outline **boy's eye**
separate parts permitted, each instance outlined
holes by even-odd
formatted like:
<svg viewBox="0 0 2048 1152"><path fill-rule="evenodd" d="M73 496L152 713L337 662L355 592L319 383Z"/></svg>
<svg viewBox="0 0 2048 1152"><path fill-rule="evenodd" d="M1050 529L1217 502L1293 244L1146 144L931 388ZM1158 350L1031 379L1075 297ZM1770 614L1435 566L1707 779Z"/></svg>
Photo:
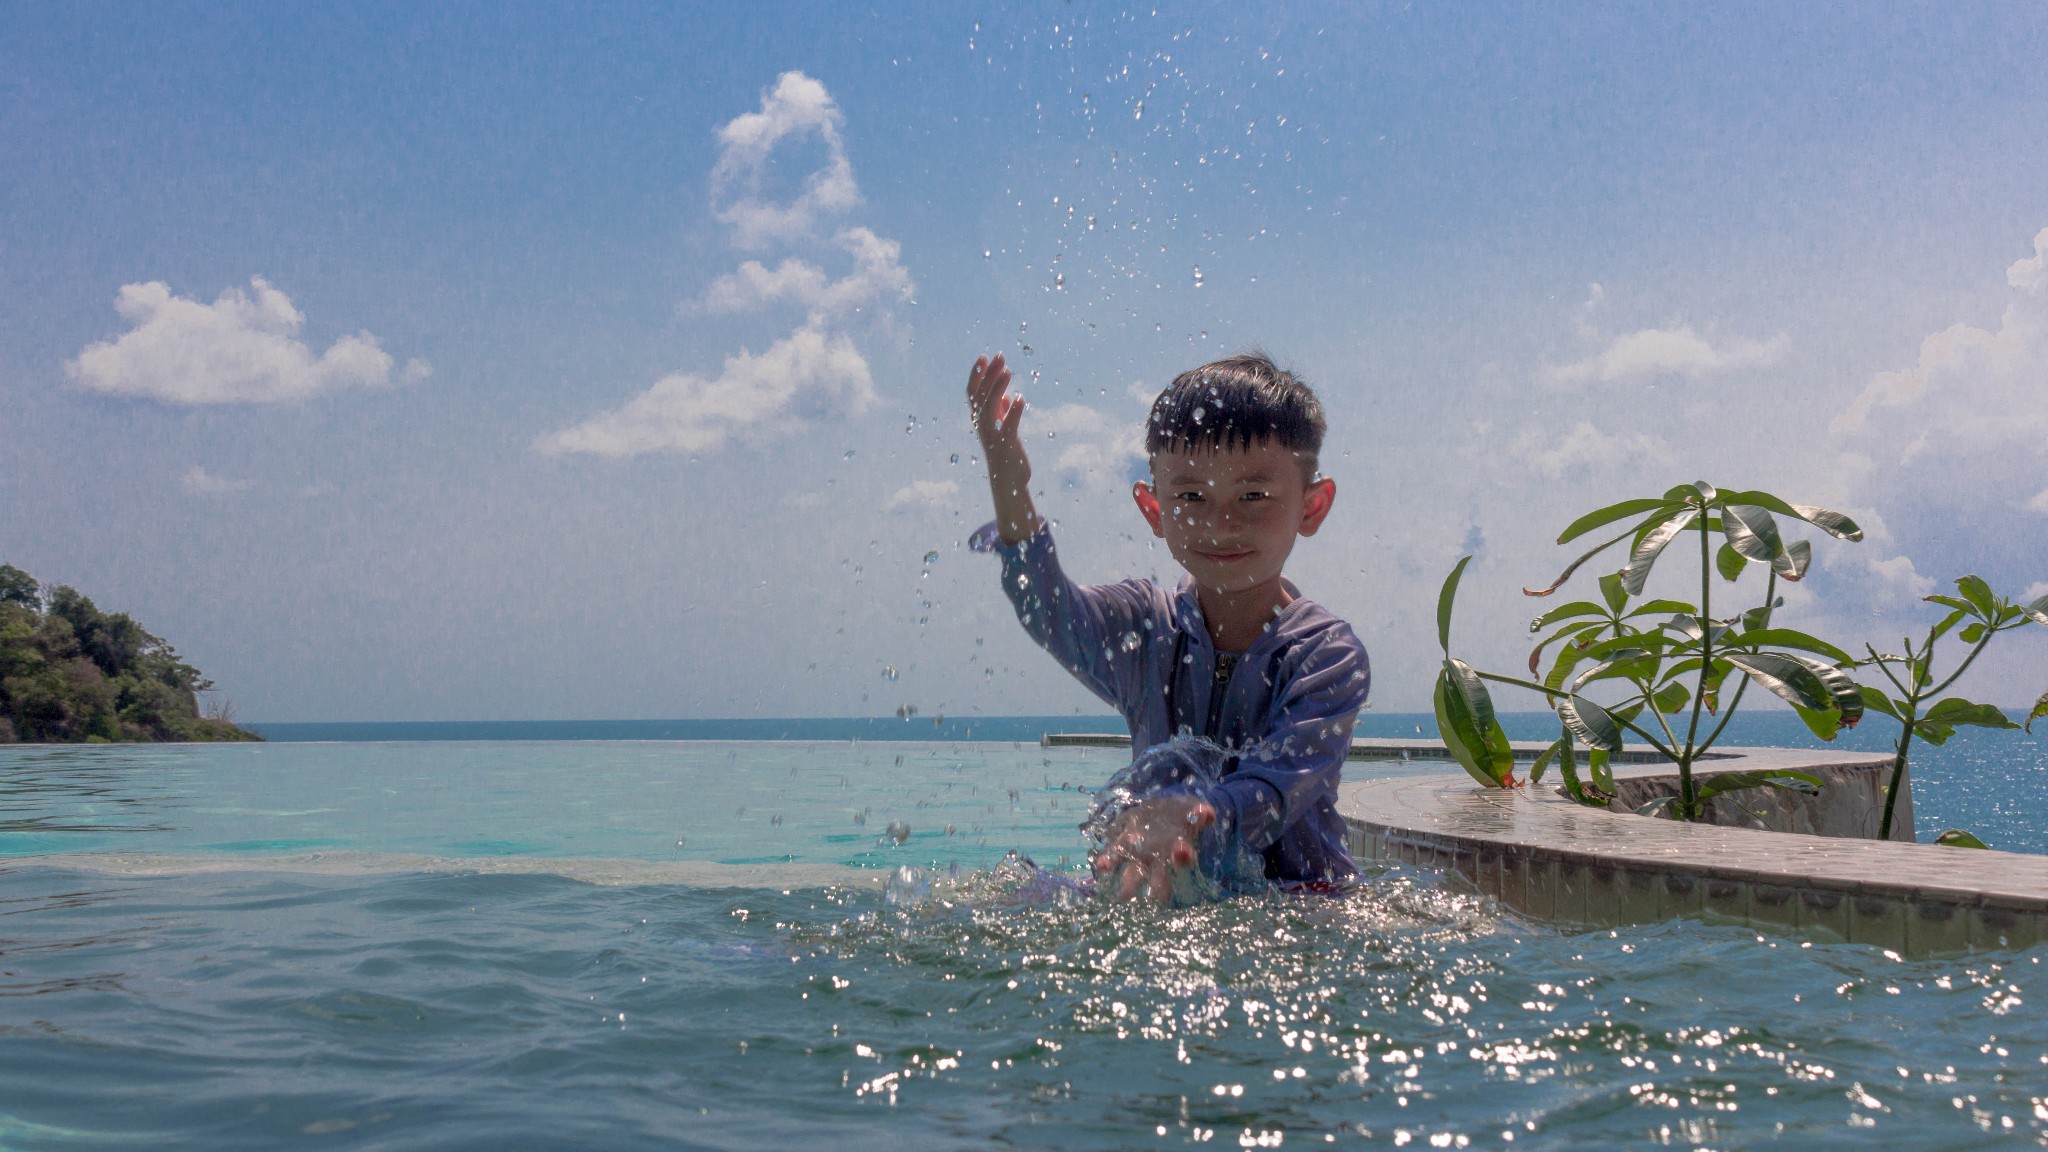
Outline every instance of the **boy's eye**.
<svg viewBox="0 0 2048 1152"><path fill-rule="evenodd" d="M1270 497L1268 493L1261 491L1249 491L1242 494L1240 498L1245 501L1255 501L1264 500Z"/></svg>
<svg viewBox="0 0 2048 1152"><path fill-rule="evenodd" d="M1185 502L1198 502L1204 499L1204 495L1200 491L1191 489L1182 491L1175 494L1175 499Z"/></svg>

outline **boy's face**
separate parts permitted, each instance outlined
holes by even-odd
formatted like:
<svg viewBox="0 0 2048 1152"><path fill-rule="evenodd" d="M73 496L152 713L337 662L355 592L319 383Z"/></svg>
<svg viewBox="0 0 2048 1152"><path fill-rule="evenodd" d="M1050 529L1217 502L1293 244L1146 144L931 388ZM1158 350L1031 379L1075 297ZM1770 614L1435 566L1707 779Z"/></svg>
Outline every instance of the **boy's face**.
<svg viewBox="0 0 2048 1152"><path fill-rule="evenodd" d="M1225 594L1244 592L1279 578L1297 536L1314 535L1329 512L1334 496L1334 484L1328 479L1305 482L1301 463L1292 451L1269 439L1247 448L1199 450L1191 454L1158 453L1151 457L1153 484L1136 483L1132 495L1156 536L1165 539L1172 555L1202 588Z"/></svg>

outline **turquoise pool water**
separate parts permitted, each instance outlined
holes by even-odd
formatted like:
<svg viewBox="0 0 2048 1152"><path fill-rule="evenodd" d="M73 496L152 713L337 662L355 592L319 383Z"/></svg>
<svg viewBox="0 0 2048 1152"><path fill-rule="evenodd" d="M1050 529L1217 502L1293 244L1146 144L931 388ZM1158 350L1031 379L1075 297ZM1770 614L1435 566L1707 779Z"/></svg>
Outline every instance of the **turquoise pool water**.
<svg viewBox="0 0 2048 1152"><path fill-rule="evenodd" d="M1076 820L1119 755L992 743L441 742L0 750L0 1148L285 1148L1298 1147L1969 1147L2041 1142L2048 1131L2048 987L2039 950L1924 962L1693 921L1574 936L1519 922L1419 871L1379 871L1344 898L1258 899L1173 911L1029 900L1004 852L1079 861ZM1965 822L2008 844L2025 840L2040 745L1959 741L1923 767L1922 828Z"/></svg>

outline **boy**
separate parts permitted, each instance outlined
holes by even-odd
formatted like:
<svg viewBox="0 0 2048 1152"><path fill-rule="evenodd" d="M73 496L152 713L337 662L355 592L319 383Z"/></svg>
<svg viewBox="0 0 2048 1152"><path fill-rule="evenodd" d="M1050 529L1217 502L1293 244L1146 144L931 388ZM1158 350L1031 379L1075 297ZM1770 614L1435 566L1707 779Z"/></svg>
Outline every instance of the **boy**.
<svg viewBox="0 0 2048 1152"><path fill-rule="evenodd" d="M1005 589L1027 631L1090 689L1121 712L1132 730L1134 758L1180 734L1208 737L1231 753L1221 783L1203 795L1168 791L1139 801L1118 816L1093 859L1098 884L1117 899L1169 900L1174 871L1192 867L1207 844L1232 844L1263 859L1266 879L1305 886L1344 881L1354 874L1343 823L1335 811L1336 788L1356 717L1369 692L1366 650L1346 624L1301 595L1281 571L1297 537L1317 532L1334 501L1334 483L1315 474L1325 426L1319 402L1308 388L1262 354L1234 356L1181 374L1153 403L1145 437L1152 480L1132 485L1139 512L1188 574L1172 592L1149 580L1080 587L1062 573L1050 533L1029 495L1030 466L1019 429L1025 407L1001 355L977 360L968 380L967 397L988 465Z"/></svg>

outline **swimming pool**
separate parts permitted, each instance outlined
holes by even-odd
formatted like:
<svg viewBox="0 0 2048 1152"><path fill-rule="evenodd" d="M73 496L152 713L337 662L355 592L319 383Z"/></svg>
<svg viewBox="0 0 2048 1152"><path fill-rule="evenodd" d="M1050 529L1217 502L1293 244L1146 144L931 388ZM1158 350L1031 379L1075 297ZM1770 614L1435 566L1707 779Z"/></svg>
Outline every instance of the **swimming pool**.
<svg viewBox="0 0 2048 1152"><path fill-rule="evenodd" d="M1021 900L1005 851L1074 864L1086 794L1122 757L1013 744L448 742L3 750L0 766L0 1147L437 1148L1388 1146L1576 1148L1612 1144L1964 1147L2041 1140L2048 1127L2048 988L2038 950L1924 962L1695 921L1571 936L1513 920L1428 873L1389 869L1340 899L1254 899L1174 911ZM1959 822L1932 788L1921 797L1923 823ZM2001 796L2040 772L2023 756Z"/></svg>

